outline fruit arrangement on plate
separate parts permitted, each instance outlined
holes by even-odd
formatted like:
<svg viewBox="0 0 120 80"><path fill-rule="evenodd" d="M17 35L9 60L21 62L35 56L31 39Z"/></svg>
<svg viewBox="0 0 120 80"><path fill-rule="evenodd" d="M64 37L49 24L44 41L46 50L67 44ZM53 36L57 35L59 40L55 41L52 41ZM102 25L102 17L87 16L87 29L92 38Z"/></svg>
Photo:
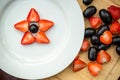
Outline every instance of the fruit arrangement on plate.
<svg viewBox="0 0 120 80"><path fill-rule="evenodd" d="M53 28L54 22L44 19L40 19L40 17L37 11L33 8L32 7L28 15L27 20L24 20L19 22L14 25L15 28L20 31L25 33L21 41L21 44L24 45L32 44L33 42L42 43L49 43L50 41L46 34L45 35L46 30L47 32L52 26Z"/></svg>
<svg viewBox="0 0 120 80"><path fill-rule="evenodd" d="M81 50L82 52L88 51L88 58L90 62L87 64L77 56L73 62L73 71L78 71L88 66L88 70L93 76L97 76L102 69L103 66L102 65L111 61L111 56L107 51L111 46L112 45L116 45L116 50L115 50L118 55L120 55L120 21L119 23L120 15L120 7L118 6L112 5L105 9L100 9L99 12L99 17L93 15L97 12L97 8L94 6L88 6L83 12L84 18L88 19L89 23L91 26L92 27L85 28L85 33L84 38L85 38L82 45ZM83 0L83 4L87 5L86 6L92 3L95 0Z"/></svg>

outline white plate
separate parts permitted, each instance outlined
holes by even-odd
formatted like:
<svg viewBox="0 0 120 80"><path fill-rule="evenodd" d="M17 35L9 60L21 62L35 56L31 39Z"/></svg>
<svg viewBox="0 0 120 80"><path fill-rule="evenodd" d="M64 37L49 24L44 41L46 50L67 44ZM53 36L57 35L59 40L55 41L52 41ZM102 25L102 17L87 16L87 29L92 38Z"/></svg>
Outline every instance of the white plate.
<svg viewBox="0 0 120 80"><path fill-rule="evenodd" d="M73 60L79 51L83 40L84 34L84 22L82 12L76 0L12 0L6 6L6 7L2 9L3 11L2 15L0 18L0 68L6 72L12 75L20 78L29 79L41 79L52 76L60 72L68 66ZM47 19L55 22L55 26L48 31L46 33L50 40L50 44L39 44L35 43L31 45L26 46L20 45L20 41L24 33L21 32L15 29L14 28L14 24L22 20L26 19L27 15L31 8L35 8L38 12L40 15L42 19Z"/></svg>

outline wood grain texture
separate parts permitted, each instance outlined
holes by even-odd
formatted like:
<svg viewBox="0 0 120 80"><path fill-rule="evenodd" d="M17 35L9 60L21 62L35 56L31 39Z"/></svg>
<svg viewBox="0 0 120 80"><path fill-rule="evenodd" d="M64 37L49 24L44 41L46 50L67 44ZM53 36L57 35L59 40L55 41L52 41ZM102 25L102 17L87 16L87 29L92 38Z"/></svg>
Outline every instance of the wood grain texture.
<svg viewBox="0 0 120 80"><path fill-rule="evenodd" d="M107 78L107 80L117 80L118 78L119 76L120 78L120 57L117 62L113 68L110 72Z"/></svg>
<svg viewBox="0 0 120 80"><path fill-rule="evenodd" d="M99 76L95 77L92 76L89 72L87 68L87 67L81 70L82 71L74 72L71 70L72 66L73 65L71 65L63 71L60 73L50 78L44 79L47 80L117 80L120 75L120 59L118 55L117 53L116 55L115 47L117 46L111 46L109 50L106 51L111 55L111 61L108 63L103 65L103 69L100 73ZM95 0L89 5L93 5L96 6L97 10L97 13L93 16L97 16L99 17L98 13L100 9L104 9L102 8L106 9L109 6L113 4L113 5L117 5L115 4L110 0ZM80 59L81 59L87 63L90 62L87 57L88 56L88 52L81 52L79 53ZM85 6L82 2L82 0L78 0L78 2L83 12L83 10L88 6ZM85 21L85 27L90 27L90 25L88 21L88 19L84 19ZM119 1L120 3L120 0Z"/></svg>

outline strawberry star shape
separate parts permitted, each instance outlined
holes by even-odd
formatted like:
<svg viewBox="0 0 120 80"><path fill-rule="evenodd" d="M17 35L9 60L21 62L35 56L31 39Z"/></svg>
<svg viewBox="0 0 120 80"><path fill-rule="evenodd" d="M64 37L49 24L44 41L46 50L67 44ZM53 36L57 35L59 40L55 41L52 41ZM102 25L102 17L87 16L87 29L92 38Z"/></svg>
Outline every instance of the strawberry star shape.
<svg viewBox="0 0 120 80"><path fill-rule="evenodd" d="M54 22L44 19L40 19L40 17L37 11L33 8L32 7L28 15L27 19L19 22L14 25L14 28L22 32L24 32L24 34L22 38L21 43L22 45L26 45L31 44L35 42L40 43L44 43L45 44L50 42L50 41L46 35L45 32L49 30L50 28L54 26Z"/></svg>

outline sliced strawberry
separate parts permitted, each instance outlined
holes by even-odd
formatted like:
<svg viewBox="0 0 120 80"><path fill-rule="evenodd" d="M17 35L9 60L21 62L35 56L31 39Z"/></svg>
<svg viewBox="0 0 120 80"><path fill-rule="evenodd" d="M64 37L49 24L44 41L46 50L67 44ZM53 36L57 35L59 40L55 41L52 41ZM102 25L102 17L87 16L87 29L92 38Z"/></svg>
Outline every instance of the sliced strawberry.
<svg viewBox="0 0 120 80"><path fill-rule="evenodd" d="M112 16L114 20L116 20L120 18L120 7L119 7L112 5L109 7L108 6L108 10Z"/></svg>
<svg viewBox="0 0 120 80"><path fill-rule="evenodd" d="M38 32L35 36L36 42L41 43L49 43L50 42L45 33L43 32Z"/></svg>
<svg viewBox="0 0 120 80"><path fill-rule="evenodd" d="M102 20L98 17L90 17L89 20L91 27L95 29L99 28L102 23Z"/></svg>
<svg viewBox="0 0 120 80"><path fill-rule="evenodd" d="M26 32L23 37L21 41L21 44L24 45L32 44L35 40L35 39L30 32Z"/></svg>
<svg viewBox="0 0 120 80"><path fill-rule="evenodd" d="M111 57L106 51L102 50L100 51L99 52L97 58L97 60L96 61L100 64L106 63L110 61L111 59Z"/></svg>
<svg viewBox="0 0 120 80"><path fill-rule="evenodd" d="M52 21L44 20L40 20L39 22L40 28L39 26L40 31L43 31L44 32L51 28L54 24Z"/></svg>
<svg viewBox="0 0 120 80"><path fill-rule="evenodd" d="M90 73L94 76L97 76L102 69L102 66L99 64L95 62L89 62L88 65L88 69Z"/></svg>
<svg viewBox="0 0 120 80"><path fill-rule="evenodd" d="M40 19L40 17L37 11L33 8L32 8L29 13L27 19L29 22L38 22Z"/></svg>
<svg viewBox="0 0 120 80"><path fill-rule="evenodd" d="M111 33L112 31L112 34L120 34L120 24L116 21L115 21L111 24L110 29Z"/></svg>
<svg viewBox="0 0 120 80"><path fill-rule="evenodd" d="M79 59L77 59L73 61L73 71L76 72L86 67L86 63Z"/></svg>
<svg viewBox="0 0 120 80"><path fill-rule="evenodd" d="M87 39L84 39L81 47L81 51L87 51L89 49L90 43Z"/></svg>
<svg viewBox="0 0 120 80"><path fill-rule="evenodd" d="M18 30L22 31L23 32L27 32L28 30L28 21L26 20L19 22L14 25L14 27Z"/></svg>
<svg viewBox="0 0 120 80"><path fill-rule="evenodd" d="M100 42L104 43L105 44L111 44L112 40L112 33L110 31L106 30L103 34L103 35L100 36Z"/></svg>
<svg viewBox="0 0 120 80"><path fill-rule="evenodd" d="M74 60L75 61L79 59L79 55L77 55Z"/></svg>

